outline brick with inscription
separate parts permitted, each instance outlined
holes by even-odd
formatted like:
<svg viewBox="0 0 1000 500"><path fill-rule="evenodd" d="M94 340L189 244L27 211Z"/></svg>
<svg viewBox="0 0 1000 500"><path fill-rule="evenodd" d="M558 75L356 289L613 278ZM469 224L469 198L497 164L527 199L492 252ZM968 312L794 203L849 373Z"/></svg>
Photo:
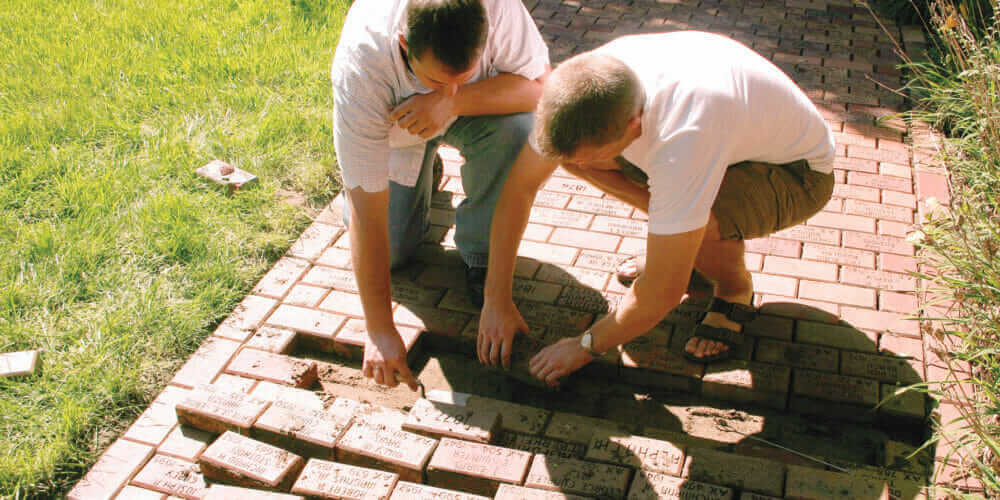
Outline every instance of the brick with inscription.
<svg viewBox="0 0 1000 500"><path fill-rule="evenodd" d="M380 415L374 414L356 420L338 441L336 449L337 462L389 471L398 474L401 480L416 482L424 482L423 472L437 444L435 439L403 430L399 426L399 422L392 418L384 418Z"/></svg>
<svg viewBox="0 0 1000 500"><path fill-rule="evenodd" d="M544 436L569 442L589 444L595 432L606 430L622 433L626 435L635 434L638 428L615 421L556 411L553 415L545 431Z"/></svg>
<svg viewBox="0 0 1000 500"><path fill-rule="evenodd" d="M567 327L583 331L589 326L593 319L593 314L536 302L532 301L524 301L519 304L518 309L525 321L545 326Z"/></svg>
<svg viewBox="0 0 1000 500"><path fill-rule="evenodd" d="M802 243L798 241L788 240L776 238L759 238L745 241L746 250L751 252L768 255L775 255L795 258L799 256L800 250Z"/></svg>
<svg viewBox="0 0 1000 500"><path fill-rule="evenodd" d="M634 435L623 435L619 433L610 431L594 432L588 447L585 459L589 460L633 467L678 476L682 470L685 455L683 446L669 441Z"/></svg>
<svg viewBox="0 0 1000 500"><path fill-rule="evenodd" d="M585 267L570 267L558 266L551 264L542 264L537 273L535 279L547 282L565 285L576 286L581 285L598 290L603 290L608 281L610 274L606 272L589 269Z"/></svg>
<svg viewBox="0 0 1000 500"><path fill-rule="evenodd" d="M493 500L587 500L587 497L552 491L530 488L509 484L501 484Z"/></svg>
<svg viewBox="0 0 1000 500"><path fill-rule="evenodd" d="M773 237L778 238L789 239L837 246L840 242L840 231L836 229L801 225L796 225L772 234Z"/></svg>
<svg viewBox="0 0 1000 500"><path fill-rule="evenodd" d="M701 376L703 371L703 365L689 361L677 353L671 350L671 327L667 326L659 326L625 344L620 347L622 357L621 359L623 367L660 371L684 376L697 378Z"/></svg>
<svg viewBox="0 0 1000 500"><path fill-rule="evenodd" d="M254 294L280 299L283 298L292 287L306 271L309 267L309 263L305 261L293 258L286 257L279 260L258 283L253 290Z"/></svg>
<svg viewBox="0 0 1000 500"><path fill-rule="evenodd" d="M796 367L805 367L817 370L837 373L839 364L839 350L824 346L809 344L785 342L769 339L759 339L754 360L769 363L774 363Z"/></svg>
<svg viewBox="0 0 1000 500"><path fill-rule="evenodd" d="M310 459L292 488L292 493L304 495L310 498L329 500L386 500L399 480L398 474L317 459Z"/></svg>
<svg viewBox="0 0 1000 500"><path fill-rule="evenodd" d="M442 310L435 308L402 304L394 310L393 319L399 325L416 327L428 332L448 336L458 337L472 316L468 314Z"/></svg>
<svg viewBox="0 0 1000 500"><path fill-rule="evenodd" d="M312 409L323 409L325 405L322 397L318 393L313 391L265 381L261 381L251 392L251 395L256 398L268 402L284 401L300 407L304 407Z"/></svg>
<svg viewBox="0 0 1000 500"><path fill-rule="evenodd" d="M150 446L123 439L119 439L110 445L86 474L70 491L66 497L70 500L109 500L115 497L129 481L146 463L153 456L155 449Z"/></svg>
<svg viewBox="0 0 1000 500"><path fill-rule="evenodd" d="M163 500L167 499L167 495L163 493L130 485L124 487L121 491L115 498L115 500Z"/></svg>
<svg viewBox="0 0 1000 500"><path fill-rule="evenodd" d="M804 343L822 345L844 349L868 352L877 352L876 343L864 333L852 327L803 320L798 322L796 333L796 341Z"/></svg>
<svg viewBox="0 0 1000 500"><path fill-rule="evenodd" d="M780 500L780 498L766 495L762 495L757 493L751 492L743 492L739 498L739 500Z"/></svg>
<svg viewBox="0 0 1000 500"><path fill-rule="evenodd" d="M317 366L315 361L309 360L253 349L242 349L228 365L227 372L232 374L303 388L312 386L317 381Z"/></svg>
<svg viewBox="0 0 1000 500"><path fill-rule="evenodd" d="M831 401L858 404L872 407L878 402L879 394L878 383L874 380L802 369L795 369L793 391L797 395Z"/></svg>
<svg viewBox="0 0 1000 500"><path fill-rule="evenodd" d="M512 292L515 299L525 299L538 302L553 303L559 295L563 287L556 284L524 279L515 277L513 281L513 285Z"/></svg>
<svg viewBox="0 0 1000 500"><path fill-rule="evenodd" d="M568 265L572 264L580 249L574 247L535 242L524 240L519 243L518 254L521 257L526 257L549 263Z"/></svg>
<svg viewBox="0 0 1000 500"><path fill-rule="evenodd" d="M869 202L856 200L847 200L844 208L846 213L868 217L876 219L891 220L899 222L909 223L913 223L913 210L910 208Z"/></svg>
<svg viewBox="0 0 1000 500"><path fill-rule="evenodd" d="M279 493L247 488L238 487L218 484L214 484L209 487L203 499L204 500L231 500L235 499L244 500L305 500L302 496L283 493Z"/></svg>
<svg viewBox="0 0 1000 500"><path fill-rule="evenodd" d="M341 413L302 406L280 399L270 405L252 426L251 435L256 439L293 452L301 456L328 459L334 459L334 449L337 441L347 429L353 416L349 413Z"/></svg>
<svg viewBox="0 0 1000 500"><path fill-rule="evenodd" d="M211 442L215 438L214 434L189 426L180 425L175 428L159 446L157 450L158 453L180 459L194 462Z"/></svg>
<svg viewBox="0 0 1000 500"><path fill-rule="evenodd" d="M874 269L875 267L875 254L869 251L854 249L837 247L807 243L804 245L802 258L806 260L817 261L839 264L849 265Z"/></svg>
<svg viewBox="0 0 1000 500"><path fill-rule="evenodd" d="M424 287L415 282L398 277L394 277L391 284L392 296L393 300L399 303L409 304L423 306L434 306L439 302L444 293L442 289L428 288Z"/></svg>
<svg viewBox="0 0 1000 500"><path fill-rule="evenodd" d="M639 470L636 474L630 486L627 500L733 500L734 491L730 488L709 484L646 470Z"/></svg>
<svg viewBox="0 0 1000 500"><path fill-rule="evenodd" d="M856 215L828 212L819 212L806 221L808 225L855 231L869 232L874 233L876 228L875 220L867 217Z"/></svg>
<svg viewBox="0 0 1000 500"><path fill-rule="evenodd" d="M246 342L246 347L263 351L281 354L285 354L289 352L293 349L296 338L296 331L288 329L270 326L263 326L256 331Z"/></svg>
<svg viewBox="0 0 1000 500"><path fill-rule="evenodd" d="M403 427L406 430L433 437L450 437L483 443L490 443L500 428L501 422L501 417L499 413L493 410L454 405L422 399L418 399L414 404Z"/></svg>
<svg viewBox="0 0 1000 500"><path fill-rule="evenodd" d="M585 229L591 222L594 216L589 214L564 210L541 207L532 207L529 221L533 223L577 229Z"/></svg>
<svg viewBox="0 0 1000 500"><path fill-rule="evenodd" d="M561 178L553 177L547 181L543 189L549 191L560 193L564 193L572 195L584 195L598 198L603 196L603 192L584 181L570 178Z"/></svg>
<svg viewBox="0 0 1000 500"><path fill-rule="evenodd" d="M859 185L873 188L893 190L905 193L913 193L913 185L911 180L907 179L861 172L848 172L847 181L848 184Z"/></svg>
<svg viewBox="0 0 1000 500"><path fill-rule="evenodd" d="M906 389L904 386L892 384L881 384L881 403L878 408L878 412L891 417L899 417L917 420L922 420L926 415L926 402L925 395L917 389Z"/></svg>
<svg viewBox="0 0 1000 500"><path fill-rule="evenodd" d="M451 489L456 489L480 495L493 496L501 483L522 484L532 457L531 453L511 449L442 437L426 469L427 483L433 486Z"/></svg>
<svg viewBox="0 0 1000 500"><path fill-rule="evenodd" d="M730 400L757 403L780 409L785 409L791 371L789 367L770 364L735 360L722 363L714 363L707 366L702 381L702 394L708 397Z"/></svg>
<svg viewBox="0 0 1000 500"><path fill-rule="evenodd" d="M915 252L914 246L903 238L884 235L869 234L850 231L846 231L843 235L843 246L849 248L854 248L876 252L881 252L892 253L907 256L912 256Z"/></svg>
<svg viewBox="0 0 1000 500"><path fill-rule="evenodd" d="M587 446L583 443L574 443L536 435L531 435L510 431L503 431L495 444L503 447L525 451L535 454L540 454L557 457L583 459L586 454Z"/></svg>
<svg viewBox="0 0 1000 500"><path fill-rule="evenodd" d="M582 460L536 455L533 460L524 483L525 487L550 490L599 498L622 498L627 491L630 472L628 468L615 465L596 463Z"/></svg>
<svg viewBox="0 0 1000 500"><path fill-rule="evenodd" d="M773 339L790 341L793 337L794 333L794 319L774 315L764 314L759 314L757 318L744 325L743 330L746 334L757 337L764 337Z"/></svg>
<svg viewBox="0 0 1000 500"><path fill-rule="evenodd" d="M547 410L496 399L471 394L447 391L433 390L427 392L427 399L434 401L472 408L478 410L497 411L501 417L500 425L502 429L520 433L537 435L542 432L552 412Z"/></svg>
<svg viewBox="0 0 1000 500"><path fill-rule="evenodd" d="M150 404L122 436L131 440L156 446L162 442L176 425L177 421L175 406L179 402L184 399L189 391L175 386L167 386Z"/></svg>
<svg viewBox="0 0 1000 500"><path fill-rule="evenodd" d="M610 253L599 252L591 250L582 250L576 261L575 265L579 267L609 272L615 270L624 258L616 254Z"/></svg>
<svg viewBox="0 0 1000 500"><path fill-rule="evenodd" d="M190 392L184 400L176 405L177 416L180 423L204 430L213 433L221 433L232 430L244 434L248 433L253 423L266 409L271 403L241 392L233 392L209 385L200 385Z"/></svg>
<svg viewBox="0 0 1000 500"><path fill-rule="evenodd" d="M887 487L888 500L925 500L922 490L926 481L925 474L868 465L844 464L845 468L853 475L881 483Z"/></svg>
<svg viewBox="0 0 1000 500"><path fill-rule="evenodd" d="M838 499L883 498L883 483L855 475L850 475L837 472L823 471L812 468L796 466L789 466L786 483L785 498L792 499Z"/></svg>
<svg viewBox="0 0 1000 500"><path fill-rule="evenodd" d="M700 448L693 448L688 451L683 477L696 481L774 496L782 496L786 465L775 461Z"/></svg>
<svg viewBox="0 0 1000 500"><path fill-rule="evenodd" d="M277 305L277 301L269 298L253 295L248 295L236 306L231 314L219 326L215 331L214 335L242 342L247 340Z"/></svg>
<svg viewBox="0 0 1000 500"><path fill-rule="evenodd" d="M603 293L595 289L572 286L567 286L555 301L556 306L569 308L590 313L598 314L605 313L616 308L621 299L621 295L608 293Z"/></svg>
<svg viewBox="0 0 1000 500"><path fill-rule="evenodd" d="M171 383L189 389L199 384L210 384L229 362L232 357L241 346L241 343L232 340L215 337L209 337L191 356L188 360L172 378Z"/></svg>
<svg viewBox="0 0 1000 500"><path fill-rule="evenodd" d="M213 480L240 486L260 488L272 490L288 491L304 464L303 459L299 456L277 447L228 431L208 447L202 454L198 461L205 476Z"/></svg>
<svg viewBox="0 0 1000 500"><path fill-rule="evenodd" d="M323 266L315 266L302 277L302 282L326 288L332 288L345 291L358 293L356 278L353 271Z"/></svg>
<svg viewBox="0 0 1000 500"><path fill-rule="evenodd" d="M596 216L589 230L605 233L609 233L621 236L642 237L646 236L648 230L646 222L638 221L633 219L617 218L605 216Z"/></svg>
<svg viewBox="0 0 1000 500"><path fill-rule="evenodd" d="M840 281L843 283L874 288L882 290L897 291L915 291L917 288L917 278L909 275L878 270L864 269L847 266L843 266L840 275Z"/></svg>
<svg viewBox="0 0 1000 500"><path fill-rule="evenodd" d="M489 500L489 498L477 495L473 495L457 491L433 487L406 481L401 479L394 488L390 500Z"/></svg>
<svg viewBox="0 0 1000 500"><path fill-rule="evenodd" d="M132 484L180 498L195 500L201 500L205 493L208 486L204 477L197 463L157 454L146 465L132 480Z"/></svg>
<svg viewBox="0 0 1000 500"><path fill-rule="evenodd" d="M635 208L624 202L609 198L594 198L583 196L574 196L567 207L568 209L591 213L598 215L620 217L629 217Z"/></svg>
<svg viewBox="0 0 1000 500"><path fill-rule="evenodd" d="M915 371L907 360L899 357L848 351L843 351L841 359L841 373L846 375L870 378L884 382L894 383L899 382L908 384L921 382L921 376Z"/></svg>

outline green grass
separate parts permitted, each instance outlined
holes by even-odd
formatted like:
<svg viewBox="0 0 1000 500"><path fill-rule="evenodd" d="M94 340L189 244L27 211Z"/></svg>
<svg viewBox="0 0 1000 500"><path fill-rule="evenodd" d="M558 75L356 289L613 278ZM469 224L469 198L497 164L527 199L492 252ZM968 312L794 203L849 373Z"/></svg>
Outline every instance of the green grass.
<svg viewBox="0 0 1000 500"><path fill-rule="evenodd" d="M0 497L46 497L62 495L88 469L101 451L145 406L174 371L308 224L311 214L339 190L331 137L329 66L349 0L242 1L146 0L10 0L0 3L0 297L0 352L41 349L43 373L23 380L0 380ZM219 157L258 175L261 183L234 196L194 175L193 169ZM302 195L307 203L289 204L290 194Z"/></svg>

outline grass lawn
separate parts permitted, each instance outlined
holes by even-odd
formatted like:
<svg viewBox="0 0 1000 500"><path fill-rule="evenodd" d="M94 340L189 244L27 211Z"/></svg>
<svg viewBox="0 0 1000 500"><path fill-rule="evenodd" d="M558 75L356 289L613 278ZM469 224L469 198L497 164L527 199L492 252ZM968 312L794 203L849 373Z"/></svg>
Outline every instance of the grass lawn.
<svg viewBox="0 0 1000 500"><path fill-rule="evenodd" d="M43 373L25 380L0 379L0 497L47 497L63 495L168 380L172 374L308 224L311 215L339 190L331 136L329 66L349 0L260 0L220 1L172 0L11 0L0 6L0 336L0 352L40 349ZM194 169L217 157L259 175L259 185L233 196L193 174Z"/></svg>

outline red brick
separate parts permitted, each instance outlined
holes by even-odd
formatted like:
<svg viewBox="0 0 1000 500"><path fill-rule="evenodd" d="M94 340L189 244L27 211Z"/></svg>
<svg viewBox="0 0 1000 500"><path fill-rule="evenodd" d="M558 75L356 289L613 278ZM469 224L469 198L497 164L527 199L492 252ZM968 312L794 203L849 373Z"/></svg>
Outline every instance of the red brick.
<svg viewBox="0 0 1000 500"><path fill-rule="evenodd" d="M326 295L330 290L322 287L317 287L309 285L299 284L292 288L283 301L286 304L296 305L306 307L315 307Z"/></svg>
<svg viewBox="0 0 1000 500"><path fill-rule="evenodd" d="M115 498L115 500L163 500L167 499L166 494L147 489L129 485L122 489L120 493Z"/></svg>
<svg viewBox="0 0 1000 500"><path fill-rule="evenodd" d="M821 208L822 212L835 213L839 213L843 212L844 202L842 199L836 198L832 198Z"/></svg>
<svg viewBox="0 0 1000 500"><path fill-rule="evenodd" d="M751 273L755 292L760 293L773 294L787 296L795 296L798 284L798 280L794 278L777 276L761 273Z"/></svg>
<svg viewBox="0 0 1000 500"><path fill-rule="evenodd" d="M732 489L649 471L640 470L636 472L629 491L628 500L671 500L690 499L717 500L733 500L735 494Z"/></svg>
<svg viewBox="0 0 1000 500"><path fill-rule="evenodd" d="M171 380L171 383L189 389L199 384L210 384L228 363L232 357L242 345L238 342L217 337L209 337L192 355Z"/></svg>
<svg viewBox="0 0 1000 500"><path fill-rule="evenodd" d="M917 170L916 177L917 195L921 201L932 197L937 199L941 203L945 205L950 204L950 193L947 175Z"/></svg>
<svg viewBox="0 0 1000 500"><path fill-rule="evenodd" d="M570 202L567 209L590 213L597 215L620 217L627 217L631 216L635 208L624 202L611 198L595 198L583 196L574 196Z"/></svg>
<svg viewBox="0 0 1000 500"><path fill-rule="evenodd" d="M844 233L844 247L857 248L871 251L893 253L902 255L911 256L915 254L914 246L902 238L870 234L858 233L848 231Z"/></svg>
<svg viewBox="0 0 1000 500"><path fill-rule="evenodd" d="M188 391L175 386L167 386L150 404L129 428L123 437L138 442L155 446L159 445L166 437L177 423L175 405L185 397Z"/></svg>
<svg viewBox="0 0 1000 500"><path fill-rule="evenodd" d="M880 175L897 177L912 180L912 169L907 163L906 165L895 163L885 162L881 162L879 166L879 171Z"/></svg>
<svg viewBox="0 0 1000 500"><path fill-rule="evenodd" d="M870 289L832 283L825 283L803 280L799 286L799 296L808 299L860 306L875 307L876 303L875 291Z"/></svg>
<svg viewBox="0 0 1000 500"><path fill-rule="evenodd" d="M529 223L526 227L522 237L524 239L540 242L546 242L552 234L553 230L551 226Z"/></svg>
<svg viewBox="0 0 1000 500"><path fill-rule="evenodd" d="M523 484L532 455L526 452L477 443L462 441L449 438L442 438L426 469L428 484L438 487L460 489L471 493L489 496L494 496L500 483Z"/></svg>
<svg viewBox="0 0 1000 500"><path fill-rule="evenodd" d="M325 406L323 397L318 393L312 390L300 389L285 385L265 381L261 381L254 388L250 394L255 398L263 401L273 403L280 400L296 406L322 410ZM338 398L334 404L335 404L343 398Z"/></svg>
<svg viewBox="0 0 1000 500"><path fill-rule="evenodd" d="M272 268L258 283L253 290L254 294L281 299L303 275L309 267L309 263L305 261L293 258L285 257L276 262Z"/></svg>
<svg viewBox="0 0 1000 500"><path fill-rule="evenodd" d="M833 196L848 199L852 199L872 202L876 202L880 201L880 190L873 188L844 184L835 184L834 189Z"/></svg>
<svg viewBox="0 0 1000 500"><path fill-rule="evenodd" d="M397 474L317 459L310 459L292 488L292 493L304 495L310 498L329 500L360 500L388 498L399 479Z"/></svg>
<svg viewBox="0 0 1000 500"><path fill-rule="evenodd" d="M155 455L131 482L135 485L167 494L176 497L193 500L201 500L206 492L208 485L197 464L193 462L178 459L164 455Z"/></svg>
<svg viewBox="0 0 1000 500"><path fill-rule="evenodd" d="M668 474L676 476L680 474L684 464L685 454L683 445L663 440L633 435L622 435L616 431L605 431L595 432L589 443L585 459L593 461L608 463Z"/></svg>
<svg viewBox="0 0 1000 500"><path fill-rule="evenodd" d="M579 249L574 247L554 245L534 242L522 240L519 246L518 255L520 256L533 258L543 262L558 264L571 265L575 258Z"/></svg>
<svg viewBox="0 0 1000 500"><path fill-rule="evenodd" d="M407 420L403 425L403 429L432 437L449 437L483 443L490 443L499 431L500 421L500 414L494 410L478 409L438 402L433 402L426 399L418 399L410 410Z"/></svg>
<svg viewBox="0 0 1000 500"><path fill-rule="evenodd" d="M870 148L875 148L876 144L875 138L872 138L861 135L848 133L833 133L835 143L839 144L863 146Z"/></svg>
<svg viewBox="0 0 1000 500"><path fill-rule="evenodd" d="M230 432L226 432L204 451L198 461L205 476L211 479L240 486L287 491L303 467L304 463L302 458L279 448Z"/></svg>
<svg viewBox="0 0 1000 500"><path fill-rule="evenodd" d="M602 233L608 233L621 236L640 237L645 237L648 231L647 223L632 219L616 218L605 216L597 216L590 226L590 230Z"/></svg>
<svg viewBox="0 0 1000 500"><path fill-rule="evenodd" d="M838 499L885 498L882 483L858 476L819 470L809 467L789 466L785 491L785 498L792 499L813 499L817 498L832 499Z"/></svg>
<svg viewBox="0 0 1000 500"><path fill-rule="evenodd" d="M555 230L552 235L551 241L564 245L579 247L586 249L610 252L614 252L620 243L621 237L616 235L595 233L591 231L579 230L560 227Z"/></svg>
<svg viewBox="0 0 1000 500"><path fill-rule="evenodd" d="M213 434L199 429L187 426L176 426L157 449L158 453L191 462L195 461L214 438Z"/></svg>
<svg viewBox="0 0 1000 500"><path fill-rule="evenodd" d="M838 214L826 212L820 212L807 220L807 224L813 226L829 227L833 228L856 231L875 232L875 220L868 217L848 214Z"/></svg>
<svg viewBox="0 0 1000 500"><path fill-rule="evenodd" d="M884 253L879 255L879 268L885 271L907 274L918 272L918 262L916 258L903 256L895 254Z"/></svg>
<svg viewBox="0 0 1000 500"><path fill-rule="evenodd" d="M400 480L396 485L389 500L489 500L489 498L481 496L468 494L453 490L448 490Z"/></svg>
<svg viewBox="0 0 1000 500"><path fill-rule="evenodd" d="M878 234L892 236L901 238L905 238L908 233L913 229L912 225L893 221L878 221Z"/></svg>
<svg viewBox="0 0 1000 500"><path fill-rule="evenodd" d="M895 191L887 190L882 192L882 203L903 207L913 210L917 209L916 197L912 194L902 193ZM911 220L903 222L912 222L912 215L910 219Z"/></svg>
<svg viewBox="0 0 1000 500"><path fill-rule="evenodd" d="M630 469L613 465L596 463L575 459L535 455L524 482L526 487L550 490L601 498L622 498L627 492Z"/></svg>
<svg viewBox="0 0 1000 500"><path fill-rule="evenodd" d="M779 409L785 409L791 370L787 367L746 361L728 361L728 362L709 364L702 379L701 389L702 395L712 398L735 401L755 403Z"/></svg>
<svg viewBox="0 0 1000 500"><path fill-rule="evenodd" d="M218 484L213 484L209 488L203 500L230 500L234 499L245 500L304 500L302 496L244 488Z"/></svg>
<svg viewBox="0 0 1000 500"><path fill-rule="evenodd" d="M751 252L768 255L772 255L795 258L799 256L801 246L801 242L774 238L760 238L745 241L746 250Z"/></svg>
<svg viewBox="0 0 1000 500"><path fill-rule="evenodd" d="M581 229L587 228L595 216L578 212L541 207L536 206L531 209L529 220L532 223L566 228Z"/></svg>
<svg viewBox="0 0 1000 500"><path fill-rule="evenodd" d="M229 364L226 372L233 374L261 380L265 380L292 386L303 388L312 386L317 381L317 369L315 361L301 359L249 348L241 350Z"/></svg>
<svg viewBox="0 0 1000 500"><path fill-rule="evenodd" d="M919 322L905 319L907 316L889 312L866 309L861 309L844 306L841 311L842 319L847 322L859 328L882 332L892 332L912 336L919 336Z"/></svg>
<svg viewBox="0 0 1000 500"><path fill-rule="evenodd" d="M343 228L318 222L313 222L310 226L306 228L297 240L290 248L288 252L290 256L312 261L318 258L326 248L330 246L340 235Z"/></svg>
<svg viewBox="0 0 1000 500"><path fill-rule="evenodd" d="M318 308L339 314L357 317L364 317L364 312L359 294L355 293L339 291L340 290L331 290Z"/></svg>
<svg viewBox="0 0 1000 500"><path fill-rule="evenodd" d="M848 200L845 206L845 212L849 214L858 215L871 218L883 220L892 220L907 223L913 223L913 210L906 207L894 206L855 200ZM892 191L884 191L888 193Z"/></svg>
<svg viewBox="0 0 1000 500"><path fill-rule="evenodd" d="M303 333L331 339L346 319L343 316L322 311L288 305L281 305L267 320L268 324L293 330Z"/></svg>
<svg viewBox="0 0 1000 500"><path fill-rule="evenodd" d="M572 195L585 195L600 198L605 194L602 191L584 181L573 178L562 178L554 177L548 180L542 189L559 193L564 193Z"/></svg>
<svg viewBox="0 0 1000 500"><path fill-rule="evenodd" d="M595 433L605 429L621 433L632 434L634 429L630 429L627 425L615 421L556 411L545 430L545 436L551 438L568 442L588 444Z"/></svg>
<svg viewBox="0 0 1000 500"><path fill-rule="evenodd" d="M796 341L802 343L823 345L843 349L876 353L877 337L848 326L802 320L797 323Z"/></svg>
<svg viewBox="0 0 1000 500"><path fill-rule="evenodd" d="M835 229L824 228L812 226L796 225L773 234L772 237L797 240L807 242L827 244L836 246L840 244L840 231Z"/></svg>
<svg viewBox="0 0 1000 500"><path fill-rule="evenodd" d="M244 434L248 433L253 423L264 411L270 403L240 392L231 392L209 385L200 385L190 392L184 400L176 405L177 416L180 423L209 432L218 434L230 430L234 430Z"/></svg>
<svg viewBox="0 0 1000 500"><path fill-rule="evenodd" d="M536 195L534 205L560 209L567 208L567 204L570 200L571 196L567 194L551 192L552 191L539 190Z"/></svg>
<svg viewBox="0 0 1000 500"><path fill-rule="evenodd" d="M847 180L848 184L858 185L881 189L898 191L904 193L913 193L913 183L908 179L858 172L849 172Z"/></svg>
<svg viewBox="0 0 1000 500"><path fill-rule="evenodd" d="M250 393L259 381L253 379L225 373L219 375L211 385L232 392L237 392Z"/></svg>
<svg viewBox="0 0 1000 500"><path fill-rule="evenodd" d="M781 496L783 487L786 466L778 462L754 457L747 457L729 453L701 448L691 448L686 462L683 477L695 481L718 485L775 496Z"/></svg>
<svg viewBox="0 0 1000 500"><path fill-rule="evenodd" d="M333 460L335 454L334 449L337 441L347 429L353 416L353 411L344 411L326 410L299 405L280 399L271 404L253 425L251 433L255 439L293 452L302 456Z"/></svg>
<svg viewBox="0 0 1000 500"><path fill-rule="evenodd" d="M637 238L627 237L622 239L622 243L619 247L618 253L622 255L639 255L645 252L647 247L646 240L645 238Z"/></svg>
<svg viewBox="0 0 1000 500"><path fill-rule="evenodd" d="M245 343L246 347L279 354L285 354L291 351L294 345L296 338L296 331L281 328L268 326L265 326L258 329L256 333Z"/></svg>
<svg viewBox="0 0 1000 500"><path fill-rule="evenodd" d="M501 415L500 423L502 429L519 433L534 435L540 434L548 421L551 411L501 400L488 398L466 393L437 390L427 391L426 397L428 400L481 410L495 411Z"/></svg>
<svg viewBox="0 0 1000 500"><path fill-rule="evenodd" d="M842 283L874 288L881 290L896 291L915 291L917 287L917 278L904 274L875 270L858 268L849 266L843 266L840 280ZM857 305L867 305L865 304L854 304Z"/></svg>
<svg viewBox="0 0 1000 500"><path fill-rule="evenodd" d="M87 473L74 487L68 494L67 499L72 500L109 500L115 497L118 493L146 463L154 453L154 447L120 439L111 444Z"/></svg>
<svg viewBox="0 0 1000 500"><path fill-rule="evenodd" d="M562 290L562 286L554 284L514 277L512 292L515 299L525 299L537 302L554 303Z"/></svg>
<svg viewBox="0 0 1000 500"><path fill-rule="evenodd" d="M909 359L923 360L924 356L922 339L918 338L905 337L889 334L884 334L880 336L879 350L884 354L893 355Z"/></svg>
<svg viewBox="0 0 1000 500"><path fill-rule="evenodd" d="M744 259L745 265L748 271L760 271L762 267L763 260L763 256L759 254L752 253L746 252L744 255Z"/></svg>
<svg viewBox="0 0 1000 500"><path fill-rule="evenodd" d="M316 263L320 265L344 269L352 269L352 257L349 250L334 247L330 247L324 251Z"/></svg>
<svg viewBox="0 0 1000 500"><path fill-rule="evenodd" d="M774 363L796 367L804 367L822 371L837 372L839 368L839 350L830 347L801 343L786 342L769 339L759 339L757 346L754 359L761 362Z"/></svg>
<svg viewBox="0 0 1000 500"><path fill-rule="evenodd" d="M368 467L397 473L402 480L416 482L424 482L424 470L437 444L435 439L403 430L397 417L378 413L357 418L336 444L337 461L361 467Z"/></svg>
<svg viewBox="0 0 1000 500"><path fill-rule="evenodd" d="M916 312L918 305L917 297L912 293L900 293L884 291L879 291L879 309L885 311L890 311L911 314Z"/></svg>
<svg viewBox="0 0 1000 500"><path fill-rule="evenodd" d="M332 351L348 359L363 360L365 347L369 337L365 320L351 319L338 332L334 340ZM416 355L418 342L422 333L420 329L398 326L397 329L409 359ZM329 349L322 350L331 351Z"/></svg>
<svg viewBox="0 0 1000 500"><path fill-rule="evenodd" d="M332 288L356 293L359 291L354 273L353 271L323 266L313 266L302 278L302 282L326 288Z"/></svg>
<svg viewBox="0 0 1000 500"><path fill-rule="evenodd" d="M278 304L276 300L253 295L248 295L219 326L214 333L214 335L244 343L262 323Z"/></svg>
<svg viewBox="0 0 1000 500"><path fill-rule="evenodd" d="M541 490L508 484L501 484L494 499L497 500L587 500L586 497L551 491Z"/></svg>
<svg viewBox="0 0 1000 500"><path fill-rule="evenodd" d="M592 269L602 271L614 271L617 267L625 258L613 253L605 253L588 250L583 250L577 259L575 265L582 268Z"/></svg>
<svg viewBox="0 0 1000 500"><path fill-rule="evenodd" d="M844 351L841 357L840 372L845 375L875 379L882 382L911 384L920 382L922 378L907 360L899 357L878 354Z"/></svg>
<svg viewBox="0 0 1000 500"><path fill-rule="evenodd" d="M805 261L797 259L792 259L774 256L767 256L764 260L764 265L763 269L765 273L784 275L828 281L836 281L838 268L836 264L831 264Z"/></svg>
<svg viewBox="0 0 1000 500"><path fill-rule="evenodd" d="M878 383L874 380L802 369L795 369L794 377L793 392L796 395L831 401L862 405L868 407L873 407L879 402L879 390Z"/></svg>
<svg viewBox="0 0 1000 500"><path fill-rule="evenodd" d="M873 160L858 158L835 157L834 164L835 168L843 170L870 173L878 173L878 162ZM838 180L838 185L843 185L843 180Z"/></svg>

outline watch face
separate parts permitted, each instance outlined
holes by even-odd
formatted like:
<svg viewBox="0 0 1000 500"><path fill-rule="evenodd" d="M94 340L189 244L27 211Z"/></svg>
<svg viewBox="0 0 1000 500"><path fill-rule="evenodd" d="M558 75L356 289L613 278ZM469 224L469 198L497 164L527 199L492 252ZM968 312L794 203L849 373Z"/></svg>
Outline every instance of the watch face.
<svg viewBox="0 0 1000 500"><path fill-rule="evenodd" d="M586 349L590 349L592 346L592 334L588 331L582 336L581 341L582 346L586 348Z"/></svg>

